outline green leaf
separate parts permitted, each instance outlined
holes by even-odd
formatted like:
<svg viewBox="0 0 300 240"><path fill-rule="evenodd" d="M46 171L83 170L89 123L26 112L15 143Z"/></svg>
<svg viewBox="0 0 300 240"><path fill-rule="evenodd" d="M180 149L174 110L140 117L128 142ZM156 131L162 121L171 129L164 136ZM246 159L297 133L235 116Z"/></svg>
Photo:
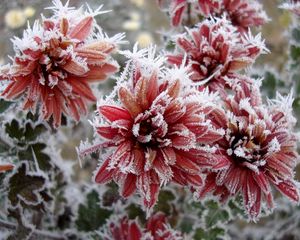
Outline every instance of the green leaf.
<svg viewBox="0 0 300 240"><path fill-rule="evenodd" d="M27 160L34 161L34 158L36 158L38 164L40 169L44 171L49 170L52 168L51 158L46 154L43 152L46 147L46 144L42 143L38 143L28 146L26 150L20 151L18 152L18 156L20 160ZM33 152L34 154L36 156L33 156Z"/></svg>
<svg viewBox="0 0 300 240"><path fill-rule="evenodd" d="M19 202L23 207L30 208L37 210L45 210L45 203L50 201L51 198L46 191L46 185L45 187L46 180L44 177L28 171L28 164L23 162L16 171L9 179L8 194L8 198L13 206L17 206Z"/></svg>
<svg viewBox="0 0 300 240"><path fill-rule="evenodd" d="M6 123L5 126L5 131L9 136L10 138L14 139L21 140L24 134L24 133L23 129L19 126L19 122L17 120L13 119L10 123Z"/></svg>
<svg viewBox="0 0 300 240"><path fill-rule="evenodd" d="M291 36L292 34L292 39L299 43L300 43L300 29L296 28L294 28L293 30L292 28Z"/></svg>
<svg viewBox="0 0 300 240"><path fill-rule="evenodd" d="M158 198L158 201L154 208L156 210L154 211L159 211L163 212L167 215L170 215L172 210L171 202L175 199L175 197L173 193L170 191L166 190L164 191L160 191Z"/></svg>
<svg viewBox="0 0 300 240"><path fill-rule="evenodd" d="M196 229L193 239L196 240L209 240L224 239L222 238L225 234L225 230L221 228L217 227L214 228L209 230L205 230L201 228Z"/></svg>
<svg viewBox="0 0 300 240"><path fill-rule="evenodd" d="M205 220L205 224L207 228L211 228L215 226L219 223L223 223L228 221L229 219L229 213L225 210L221 208L220 207L217 202L212 201L208 201L205 205L208 210L207 211L204 218Z"/></svg>
<svg viewBox="0 0 300 240"><path fill-rule="evenodd" d="M75 223L76 223L78 230L87 232L89 231L93 231L98 229L104 224L111 214L112 212L109 210L100 207L100 199L98 193L94 190L87 194L86 204L80 204L79 206L78 213L78 217Z"/></svg>
<svg viewBox="0 0 300 240"><path fill-rule="evenodd" d="M300 47L293 45L291 45L290 50L290 55L293 61L299 61L300 57Z"/></svg>
<svg viewBox="0 0 300 240"><path fill-rule="evenodd" d="M4 99L0 99L0 114L4 113L13 103L14 102L5 101Z"/></svg>
<svg viewBox="0 0 300 240"><path fill-rule="evenodd" d="M267 71L266 73L265 71L264 80L262 82L262 90L267 93L268 97L273 98L276 96L276 90L278 82L278 80L273 73Z"/></svg>

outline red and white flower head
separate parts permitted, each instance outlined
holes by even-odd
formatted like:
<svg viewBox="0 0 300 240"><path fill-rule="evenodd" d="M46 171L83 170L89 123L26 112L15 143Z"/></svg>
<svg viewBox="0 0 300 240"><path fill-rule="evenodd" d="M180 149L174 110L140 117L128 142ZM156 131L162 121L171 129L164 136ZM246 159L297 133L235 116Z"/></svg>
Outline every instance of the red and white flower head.
<svg viewBox="0 0 300 240"><path fill-rule="evenodd" d="M118 95L118 102L113 102L114 94L98 105L99 118L95 123L95 129L104 142L98 146L107 146L104 150L110 154L101 164L95 175L95 181L100 184L113 180L120 186L120 192L123 197L129 197L137 190L142 197L144 206L148 211L154 206L161 186L173 181L185 186L202 186L202 179L199 173L201 169L209 160L208 154L210 147L200 146L214 142L222 137L222 132L215 130L205 118L203 112L209 103L209 95L195 90L182 84L188 76L184 67L171 69L163 69L162 64L165 60L164 56L155 58L155 48L151 47L134 53L125 50L124 54L131 59L128 63L126 69L115 90ZM82 156L90 151L82 148L81 152ZM128 82L124 81L127 76ZM96 146L90 149L95 150Z"/></svg>
<svg viewBox="0 0 300 240"><path fill-rule="evenodd" d="M290 0L284 3L279 6L280 8L288 10L292 12L298 16L300 16L300 1L298 0Z"/></svg>
<svg viewBox="0 0 300 240"><path fill-rule="evenodd" d="M181 25L183 21L187 21L190 18L197 18L199 14L207 17L208 16L212 14L214 12L219 12L219 10L221 6L221 0L158 0L160 7L165 8L167 4L167 11L169 12L172 24L172 26L177 26ZM190 16L187 15L190 14Z"/></svg>
<svg viewBox="0 0 300 240"><path fill-rule="evenodd" d="M168 224L168 220L165 214L161 212L157 212L148 219L144 228L139 225L136 220L130 220L125 216L120 219L114 216L108 223L106 228L103 233L101 233L102 237L106 240L182 240L183 238L182 233L171 228L172 227Z"/></svg>
<svg viewBox="0 0 300 240"><path fill-rule="evenodd" d="M179 26L184 22L190 25L194 18L198 18L199 15L206 17L206 18L211 16L216 17L220 17L225 15L232 25L238 28L239 32L247 32L249 27L256 27L260 26L264 24L268 21L268 18L260 3L255 0L158 0L160 6L162 7L168 4L169 7L167 8L170 15L171 21L173 26Z"/></svg>
<svg viewBox="0 0 300 240"><path fill-rule="evenodd" d="M223 19L215 18L217 19L205 20L196 27L191 29L187 29L188 33L177 36L176 45L176 51L168 56L168 61L172 64L179 65L184 64L185 61L190 67L191 79L196 85L205 87L208 86L211 91L221 90L229 86L225 86L226 82L223 77L230 76L254 63L255 59L261 54L267 51L260 35L253 37L250 32L242 37L237 33L237 29L230 24L226 19L222 18Z"/></svg>
<svg viewBox="0 0 300 240"><path fill-rule="evenodd" d="M107 229L105 229L103 234L101 234L104 240L141 240L142 238L142 231L141 227L137 224L136 220L130 220L125 216L120 219L115 218L107 224Z"/></svg>
<svg viewBox="0 0 300 240"><path fill-rule="evenodd" d="M218 141L219 149L216 155L216 164L206 178L205 185L200 192L201 197L211 192L225 200L230 196L235 196L240 193L243 196L245 208L251 219L257 218L261 210L262 201L266 201L268 207L273 209L273 198L271 190L271 186L276 188L292 200L299 202L299 192L296 181L294 179L294 171L298 158L296 147L297 143L296 136L293 130L295 123L295 119L292 115L292 104L293 100L291 96L283 97L279 95L276 100L269 101L267 105L262 103L258 85L252 80L241 76L233 82L232 88L235 92L235 96L229 96L225 101L224 109L215 110L210 113L210 117L216 127L222 127L225 131L224 138Z"/></svg>
<svg viewBox="0 0 300 240"><path fill-rule="evenodd" d="M221 15L225 14L232 24L237 27L240 32L247 32L248 28L251 27L258 27L264 25L269 19L266 14L263 8L262 4L255 0L222 0L223 4L222 2Z"/></svg>
<svg viewBox="0 0 300 240"><path fill-rule="evenodd" d="M13 99L22 96L24 100L24 109L30 109L35 110L39 105L41 112L41 119L48 120L51 116L53 119L53 125L56 127L60 126L62 113L71 116L78 121L81 113L85 114L87 111L87 102L95 102L96 99L89 85L92 82L106 79L108 76L118 70L118 64L110 58L110 54L116 47L116 42L122 38L122 35L117 35L112 38L108 38L102 31L95 21L94 16L102 13L99 7L94 13L90 9L83 13L82 9L76 10L73 8L68 7L68 2L65 6L58 0L54 0L51 8L54 12L53 16L49 18L43 18L42 25L36 20L33 27L25 30L22 38L14 38L13 41L15 52L15 56L11 65L3 66L0 70L0 79L9 81L8 85L1 95L9 99Z"/></svg>

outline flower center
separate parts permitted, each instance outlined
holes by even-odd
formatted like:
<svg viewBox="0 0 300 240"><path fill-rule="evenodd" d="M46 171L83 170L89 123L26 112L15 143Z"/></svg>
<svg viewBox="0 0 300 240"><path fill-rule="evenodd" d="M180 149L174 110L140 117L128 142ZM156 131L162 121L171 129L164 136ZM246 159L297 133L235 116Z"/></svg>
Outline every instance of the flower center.
<svg viewBox="0 0 300 240"><path fill-rule="evenodd" d="M160 113L154 113L146 112L143 114L138 115L133 126L133 134L136 138L137 141L141 144L148 147L150 146L159 144L164 142L163 137L166 135L168 127L167 123L165 122L162 114Z"/></svg>

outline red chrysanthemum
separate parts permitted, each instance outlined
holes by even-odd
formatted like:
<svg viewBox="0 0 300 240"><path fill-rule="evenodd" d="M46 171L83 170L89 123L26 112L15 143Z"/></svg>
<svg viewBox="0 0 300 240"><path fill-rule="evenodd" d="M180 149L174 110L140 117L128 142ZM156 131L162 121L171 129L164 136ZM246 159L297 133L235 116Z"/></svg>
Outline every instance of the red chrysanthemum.
<svg viewBox="0 0 300 240"><path fill-rule="evenodd" d="M196 15L201 15L205 17L213 16L214 17L220 17L225 15L232 24L237 27L240 32L245 32L249 27L256 26L260 26L264 24L268 21L268 18L263 10L262 5L258 2L254 0L195 0L158 0L160 6L166 5L167 2L169 5L168 11L170 15L173 27L182 24L184 18L185 19L192 20L190 19L198 16ZM190 25L192 23L186 22Z"/></svg>
<svg viewBox="0 0 300 240"><path fill-rule="evenodd" d="M143 228L138 224L136 220L130 220L125 216L120 219L114 217L108 222L108 226L101 235L105 240L182 240L183 236L181 232L172 229L168 223L168 220L165 214L160 212L158 212L153 215L147 220L145 228Z"/></svg>
<svg viewBox="0 0 300 240"><path fill-rule="evenodd" d="M261 26L267 22L268 18L262 6L258 1L254 0L222 0L222 4L221 13L222 15L224 13L234 26L236 26L239 30L241 32L247 31L249 27L256 27Z"/></svg>
<svg viewBox="0 0 300 240"><path fill-rule="evenodd" d="M212 13L215 12L219 12L220 6L220 0L197 0L199 1L191 0L173 0L169 1L163 0L158 0L159 5L162 7L168 2L169 5L168 10L172 23L173 26L178 26L182 23L183 19L187 18L186 14L188 14L192 15L188 17L193 17L193 15L202 14L200 15L208 16Z"/></svg>
<svg viewBox="0 0 300 240"><path fill-rule="evenodd" d="M211 91L223 90L227 86L224 77L229 77L238 71L244 69L253 63L258 55L266 51L264 43L258 34L257 37L253 38L250 33L242 37L236 32L236 28L231 25L228 21L224 19L214 19L204 21L195 28L188 30L188 34L183 35L179 35L176 42L177 52L168 56L168 60L171 64L180 65L185 62L190 65L191 79L196 85L205 87L208 86Z"/></svg>
<svg viewBox="0 0 300 240"><path fill-rule="evenodd" d="M235 94L233 97L229 96L224 102L224 112L221 108L218 110L214 109L210 112L209 116L216 127L222 127L225 131L225 135L218 143L219 149L215 156L217 160L216 164L206 178L205 185L200 192L201 197L211 192L225 200L230 196L234 196L240 192L243 196L245 208L252 219L255 219L259 214L261 210L261 204L264 199L270 209L273 207L273 199L271 190L271 186L273 186L291 199L297 202L299 201L299 193L296 181L294 179L294 169L297 162L298 156L296 148L297 142L293 129L295 124L295 120L291 113L293 100L290 95L286 98L279 96L276 100L268 102L268 106L263 104L259 93L259 89L253 80L240 76L235 82L233 88Z"/></svg>
<svg viewBox="0 0 300 240"><path fill-rule="evenodd" d="M199 173L201 167L210 164L207 153L209 149L203 145L214 142L222 137L222 133L212 128L205 118L203 112L209 103L205 94L184 86L180 83L181 77L188 77L183 69L175 69L163 72L158 65L166 60L162 58L153 59L154 53L150 48L147 57L136 57L139 53L133 54L129 72L122 73L130 76L128 84L119 83L117 88L120 104L111 102L101 103L98 109L101 119L95 126L96 131L105 141L102 145L106 146L105 151L108 151L108 147L113 148L113 152L104 161L96 172L95 181L99 183L104 183L113 180L122 188L120 192L123 197L130 197L137 189L143 199L144 206L149 210L156 202L160 187L168 182L173 181L185 186L202 186L202 179ZM81 154L88 152L83 150Z"/></svg>
<svg viewBox="0 0 300 240"><path fill-rule="evenodd" d="M38 104L41 111L41 119L48 120L51 116L53 119L53 126L58 127L61 123L61 114L71 115L78 122L81 113L86 114L88 101L95 102L96 99L89 85L92 82L106 79L108 75L112 74L118 70L118 64L110 59L109 55L116 47L114 41L116 38L111 39L106 38L95 22L94 16L101 13L100 8L93 12L82 13L78 10L62 5L60 1L54 1L54 14L51 18L43 19L42 26L36 21L32 29L29 28L25 31L22 39L17 38L13 39L14 47L16 54L11 65L4 66L0 70L0 79L5 80L9 80L9 84L1 94L8 99L14 99L21 96L24 96L24 109L30 109L35 110ZM121 37L119 34L117 38Z"/></svg>

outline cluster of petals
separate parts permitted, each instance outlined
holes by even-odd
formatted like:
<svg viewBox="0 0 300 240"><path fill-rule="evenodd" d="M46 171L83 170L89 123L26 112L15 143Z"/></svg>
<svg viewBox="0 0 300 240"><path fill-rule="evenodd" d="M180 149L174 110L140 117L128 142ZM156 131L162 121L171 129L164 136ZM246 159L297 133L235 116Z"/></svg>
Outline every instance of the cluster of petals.
<svg viewBox="0 0 300 240"><path fill-rule="evenodd" d="M95 181L100 184L113 180L119 185L121 195L126 198L132 195L137 190L142 197L144 206L148 211L153 207L157 200L160 187L170 182L175 182L185 186L199 187L203 183L200 173L203 166L211 165L209 154L213 149L205 145L218 141L222 136L223 132L215 129L205 117L205 112L209 106L208 94L183 85L180 78L188 76L184 67L163 71L160 65L166 60L161 57L154 59L154 53L153 48L149 48L144 56L136 57L141 53L124 53L133 57L128 63L128 81L121 81L115 90L118 94L119 102L114 102L111 97L101 102L98 107L99 117L94 123L95 129L104 142L98 146L105 146L104 151L109 153L107 158L101 164L95 175ZM84 153L89 149L80 151ZM90 149L95 150L95 146Z"/></svg>
<svg viewBox="0 0 300 240"><path fill-rule="evenodd" d="M235 26L242 32L253 26L260 26L267 22L268 18L263 10L262 5L258 1L254 0L158 0L159 4L162 6L168 2L168 11L170 15L173 27L180 25L183 21L185 19L193 18L194 16L201 15L205 17L211 16L218 17L225 15L230 22Z"/></svg>
<svg viewBox="0 0 300 240"><path fill-rule="evenodd" d="M292 12L298 16L300 16L300 1L298 0L290 0L284 3L279 6L280 8L288 10Z"/></svg>
<svg viewBox="0 0 300 240"><path fill-rule="evenodd" d="M136 220L130 220L125 216L119 219L115 218L108 222L108 226L103 235L104 240L182 240L183 238L182 233L171 228L168 222L166 215L161 212L157 212L150 217L147 221L144 228L139 225Z"/></svg>
<svg viewBox="0 0 300 240"><path fill-rule="evenodd" d="M238 33L236 28L232 26L230 22L223 18L215 18L213 19L204 21L194 28L190 29L187 29L187 33L179 35L176 40L176 47L175 52L168 55L168 62L177 65L185 64L189 65L191 74L191 79L195 84L204 88L208 86L210 91L224 90L226 86L226 77L232 77L238 72L250 66L260 54L265 53L267 50L260 35L253 37L250 33L242 36Z"/></svg>
<svg viewBox="0 0 300 240"><path fill-rule="evenodd" d="M57 128L61 123L61 119L62 113L72 116L75 120L79 120L81 114L87 114L87 103L97 101L89 85L92 82L104 80L111 74L118 70L118 64L111 59L110 55L116 47L116 41L123 37L119 35L110 39L105 35L95 21L94 16L101 13L100 8L93 12L90 9L83 14L81 9L75 9L62 4L59 0L55 0L51 8L55 13L49 18L42 17L42 25L37 20L32 28L25 30L22 38L13 38L15 54L11 65L2 66L0 70L0 80L9 80L6 88L1 95L8 99L14 99L22 96L24 100L24 109L29 109L33 110L40 109L40 115L42 119L47 120L52 117L53 125Z"/></svg>
<svg viewBox="0 0 300 240"><path fill-rule="evenodd" d="M215 126L225 129L225 136L217 142L218 148L216 155L216 165L211 168L207 174L204 186L199 193L199 197L203 197L209 193L219 197L221 201L225 201L230 197L234 197L239 194L243 195L244 207L251 219L256 219L261 212L262 202L266 203L268 208L273 209L273 195L271 189L272 186L278 190L284 195L296 202L299 202L299 193L297 183L294 179L294 171L298 160L297 145L297 138L293 130L296 121L292 114L292 106L293 98L289 95L285 98L279 95L276 100L270 100L267 105L262 103L258 85L256 81L240 75L236 80L232 82L235 95L229 95L224 101L224 106L218 109L214 108L210 114L210 118Z"/></svg>

